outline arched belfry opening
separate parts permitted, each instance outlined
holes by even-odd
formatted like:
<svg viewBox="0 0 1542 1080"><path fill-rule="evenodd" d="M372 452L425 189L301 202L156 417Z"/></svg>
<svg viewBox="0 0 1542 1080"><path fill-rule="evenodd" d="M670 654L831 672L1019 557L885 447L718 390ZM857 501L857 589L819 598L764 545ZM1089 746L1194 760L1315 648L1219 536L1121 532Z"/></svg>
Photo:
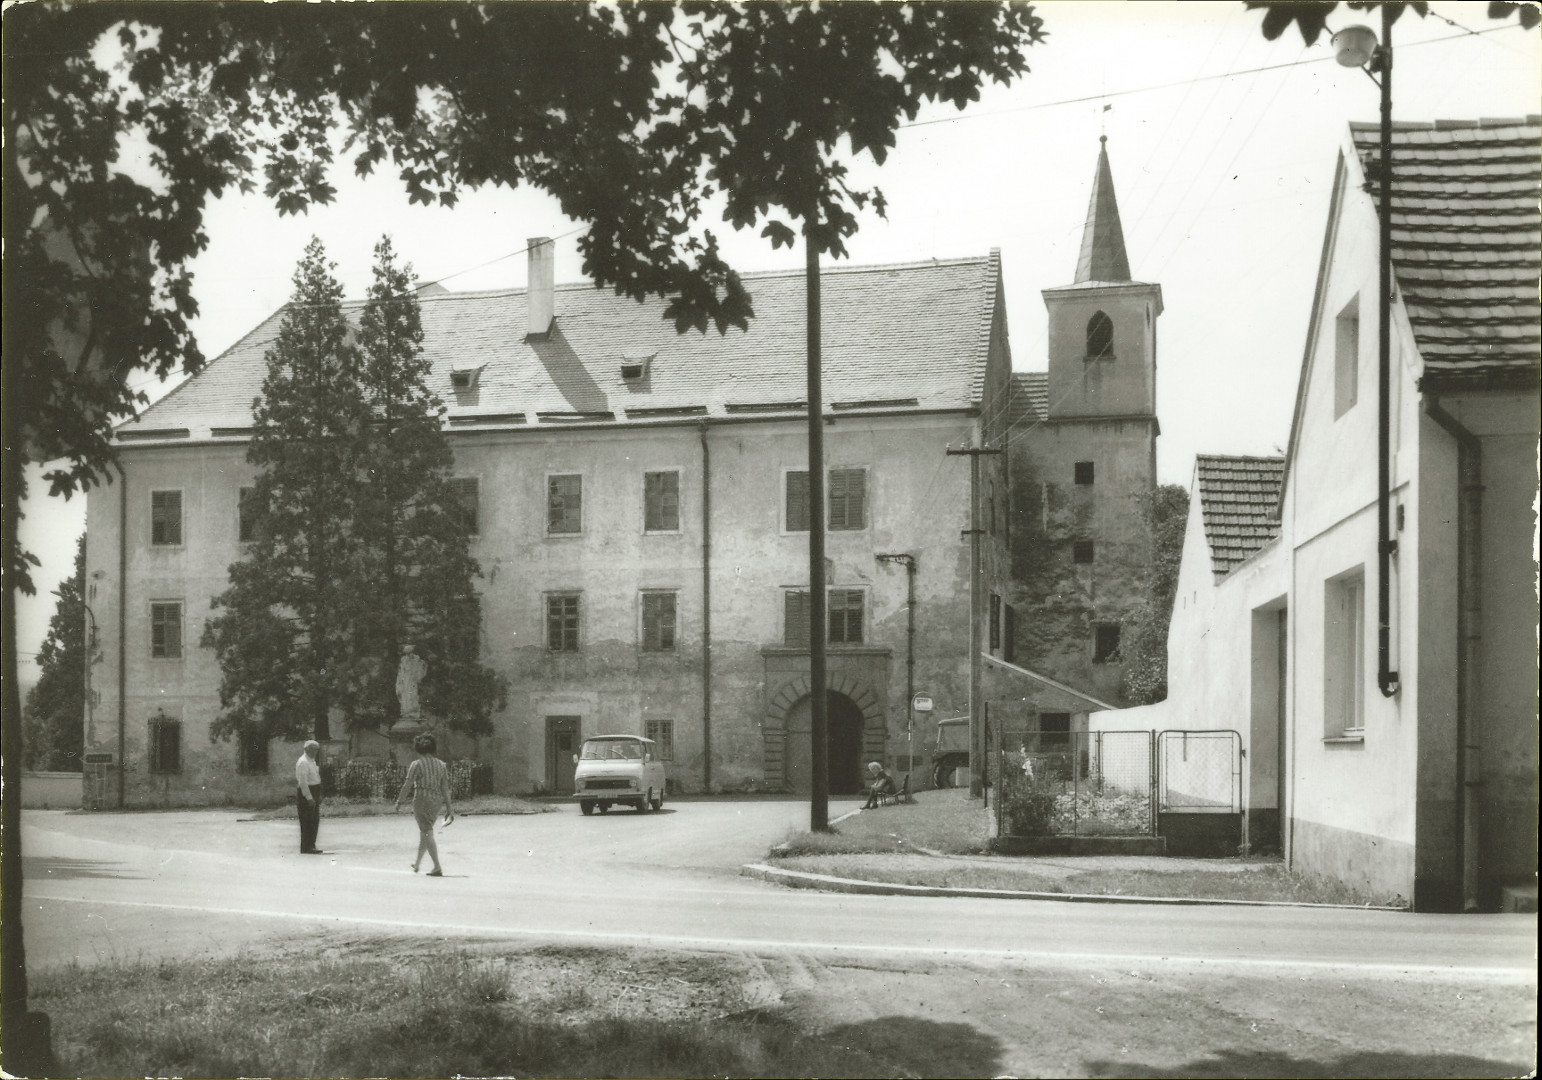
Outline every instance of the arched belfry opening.
<svg viewBox="0 0 1542 1080"><path fill-rule="evenodd" d="M1114 327L1112 320L1104 311L1100 310L1095 312L1089 320L1086 327L1086 359L1091 360L1106 360L1113 359Z"/></svg>

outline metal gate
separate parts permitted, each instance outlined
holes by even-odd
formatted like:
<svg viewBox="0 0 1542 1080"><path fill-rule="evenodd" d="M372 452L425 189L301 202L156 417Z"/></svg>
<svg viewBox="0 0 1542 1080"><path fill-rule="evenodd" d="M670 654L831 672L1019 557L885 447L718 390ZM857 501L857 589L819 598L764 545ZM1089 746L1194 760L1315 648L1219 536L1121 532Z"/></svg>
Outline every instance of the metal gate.
<svg viewBox="0 0 1542 1080"><path fill-rule="evenodd" d="M1241 742L1239 733L1233 730L1164 730L1157 737L1158 808L1160 813L1193 813L1240 814L1242 810Z"/></svg>
<svg viewBox="0 0 1542 1080"><path fill-rule="evenodd" d="M1128 836L1156 834L1154 734L1150 731L1069 732L1034 730L1002 731L994 756L998 836Z"/></svg>

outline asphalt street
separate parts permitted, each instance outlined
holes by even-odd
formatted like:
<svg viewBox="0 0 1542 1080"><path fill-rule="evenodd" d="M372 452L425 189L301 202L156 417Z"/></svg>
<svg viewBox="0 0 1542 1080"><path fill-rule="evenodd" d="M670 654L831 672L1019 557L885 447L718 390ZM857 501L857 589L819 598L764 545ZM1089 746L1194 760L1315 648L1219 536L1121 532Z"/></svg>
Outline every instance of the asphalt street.
<svg viewBox="0 0 1542 1080"><path fill-rule="evenodd" d="M92 815L28 811L24 822L28 958L33 966L114 957L179 955L302 935L315 925L355 933L429 934L443 938L586 942L924 959L995 960L1199 969L1216 972L1344 972L1358 978L1414 976L1534 986L1537 920L1530 916L1432 916L1346 909L1108 906L1007 900L843 895L787 889L742 877L738 867L763 857L768 846L807 822L807 806L794 800L735 800L675 802L656 815L620 811L585 819L570 804L542 815L462 817L439 833L447 877L435 880L410 872L416 834L410 816L324 819L321 837L326 856L300 856L294 822L245 820L235 811L187 811ZM832 817L851 808L835 802Z"/></svg>

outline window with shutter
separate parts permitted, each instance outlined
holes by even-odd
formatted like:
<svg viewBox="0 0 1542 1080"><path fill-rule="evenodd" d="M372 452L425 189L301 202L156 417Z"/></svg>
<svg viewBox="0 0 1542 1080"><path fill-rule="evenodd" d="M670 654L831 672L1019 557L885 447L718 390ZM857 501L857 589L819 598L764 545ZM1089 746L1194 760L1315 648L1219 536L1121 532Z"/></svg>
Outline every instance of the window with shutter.
<svg viewBox="0 0 1542 1080"><path fill-rule="evenodd" d="M579 534L582 528L582 476L576 474L548 476L548 534Z"/></svg>
<svg viewBox="0 0 1542 1080"><path fill-rule="evenodd" d="M989 650L995 652L1001 648L1001 599L998 594L992 593L989 598Z"/></svg>
<svg viewBox="0 0 1542 1080"><path fill-rule="evenodd" d="M450 493L454 501L453 512L467 536L479 536L479 479L474 477L460 477L449 480Z"/></svg>
<svg viewBox="0 0 1542 1080"><path fill-rule="evenodd" d="M182 659L182 602L156 602L151 604L151 657L158 659Z"/></svg>
<svg viewBox="0 0 1542 1080"><path fill-rule="evenodd" d="M651 592L642 594L643 652L670 652L676 649L676 594L672 592Z"/></svg>
<svg viewBox="0 0 1542 1080"><path fill-rule="evenodd" d="M854 645L863 643L863 618L864 596L862 590L828 590L828 603L829 643Z"/></svg>
<svg viewBox="0 0 1542 1080"><path fill-rule="evenodd" d="M809 477L807 471L790 471L785 474L785 527L788 532L808 531L810 526L809 499Z"/></svg>
<svg viewBox="0 0 1542 1080"><path fill-rule="evenodd" d="M238 491L238 542L243 543L254 542L257 538L257 505L255 499L256 491L255 487L241 487Z"/></svg>
<svg viewBox="0 0 1542 1080"><path fill-rule="evenodd" d="M810 641L810 598L808 592L788 591L784 593L784 645L794 648L808 648Z"/></svg>
<svg viewBox="0 0 1542 1080"><path fill-rule="evenodd" d="M865 487L866 473L864 469L833 469L829 471L828 528L833 531L860 530L866 528L866 494Z"/></svg>
<svg viewBox="0 0 1542 1080"><path fill-rule="evenodd" d="M182 514L182 492L178 490L151 491L151 544L157 546L180 546L183 541Z"/></svg>
<svg viewBox="0 0 1542 1080"><path fill-rule="evenodd" d="M645 472L645 531L673 532L679 530L679 472L675 471Z"/></svg>

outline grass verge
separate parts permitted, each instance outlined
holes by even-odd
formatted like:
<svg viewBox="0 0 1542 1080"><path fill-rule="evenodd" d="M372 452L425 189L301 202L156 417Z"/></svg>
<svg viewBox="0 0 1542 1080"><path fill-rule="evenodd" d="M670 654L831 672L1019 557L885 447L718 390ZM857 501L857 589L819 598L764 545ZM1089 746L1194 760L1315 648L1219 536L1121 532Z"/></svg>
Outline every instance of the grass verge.
<svg viewBox="0 0 1542 1080"><path fill-rule="evenodd" d="M485 1076L557 1077L870 1076L903 1074L884 1055L801 1030L775 1006L753 1000L754 978L737 958L700 955L662 957L623 950L542 949L476 953L420 943L384 956L357 950L320 959L299 954L57 968L33 976L32 999L51 1015L60 1075L100 1077L207 1076L406 1077Z"/></svg>
<svg viewBox="0 0 1542 1080"><path fill-rule="evenodd" d="M483 795L454 801L457 816L513 814L535 814L555 811L557 807L551 805L531 802L510 796ZM323 816L330 817L392 816L394 812L392 800L352 797L331 797L323 802ZM297 815L295 804L291 801L282 805L252 812L252 820L296 819Z"/></svg>
<svg viewBox="0 0 1542 1080"><path fill-rule="evenodd" d="M918 792L914 803L866 811L842 821L829 833L794 833L769 853L779 867L858 880L936 887L1013 890L1027 892L1406 907L1402 897L1361 892L1334 879L1292 872L1275 859L1217 860L1110 856L1073 858L990 856L985 854L987 818L978 801L959 789ZM938 858L933 853L971 858Z"/></svg>

